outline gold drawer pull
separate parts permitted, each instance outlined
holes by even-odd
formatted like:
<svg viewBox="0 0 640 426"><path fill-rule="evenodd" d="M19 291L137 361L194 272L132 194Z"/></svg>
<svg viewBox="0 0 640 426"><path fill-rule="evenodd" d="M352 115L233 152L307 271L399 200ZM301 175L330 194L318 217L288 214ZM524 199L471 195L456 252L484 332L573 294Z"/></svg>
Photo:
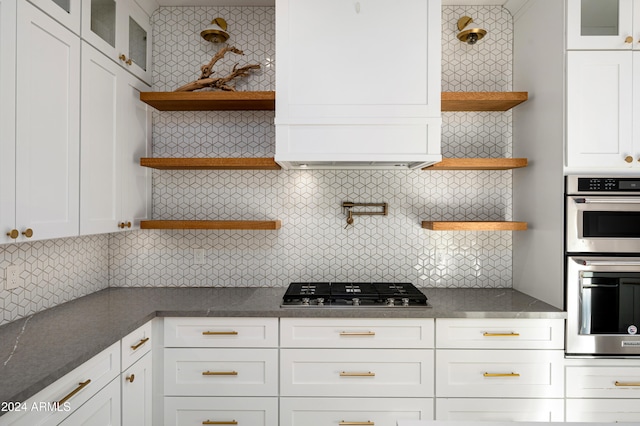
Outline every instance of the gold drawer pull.
<svg viewBox="0 0 640 426"><path fill-rule="evenodd" d="M135 379L135 374L130 374L132 375L126 376L125 380L131 382L129 383L133 383Z"/></svg>
<svg viewBox="0 0 640 426"><path fill-rule="evenodd" d="M490 373L486 372L482 375L485 377L520 377L520 374L518 373Z"/></svg>
<svg viewBox="0 0 640 426"><path fill-rule="evenodd" d="M623 382L615 381L615 386L622 387L635 387L640 386L640 382Z"/></svg>
<svg viewBox="0 0 640 426"><path fill-rule="evenodd" d="M375 423L371 421L361 422L352 422L344 421L344 420L339 422L339 425L351 426L360 425L375 425Z"/></svg>
<svg viewBox="0 0 640 426"><path fill-rule="evenodd" d="M9 236L12 239L17 239L19 235L19 231L17 229L13 229L5 235Z"/></svg>
<svg viewBox="0 0 640 426"><path fill-rule="evenodd" d="M375 336L376 333L373 331L365 331L359 332L353 331L355 332L342 331L341 333L340 331L340 336Z"/></svg>
<svg viewBox="0 0 640 426"><path fill-rule="evenodd" d="M90 381L92 380L88 379L84 382L80 382L77 388L75 389L63 398L58 402L58 406L62 406L64 404L70 399L84 388L92 382Z"/></svg>
<svg viewBox="0 0 640 426"><path fill-rule="evenodd" d="M206 371L201 374L204 376L237 376L239 372L235 371Z"/></svg>
<svg viewBox="0 0 640 426"><path fill-rule="evenodd" d="M340 377L374 377L376 373L372 372L349 372L344 371L340 372Z"/></svg>
<svg viewBox="0 0 640 426"><path fill-rule="evenodd" d="M132 345L131 348L131 349L135 351L136 350L143 345L148 341L151 339L148 337L145 338L141 339L136 345Z"/></svg>
<svg viewBox="0 0 640 426"><path fill-rule="evenodd" d="M209 335L238 335L238 332L236 331L206 331L202 332L202 335L208 336Z"/></svg>
<svg viewBox="0 0 640 426"><path fill-rule="evenodd" d="M513 332L507 333L498 333L484 332L483 335L485 337L517 337L521 335L518 333Z"/></svg>
<svg viewBox="0 0 640 426"><path fill-rule="evenodd" d="M212 421L208 420L201 423L204 425L236 425L239 423L235 420L227 421Z"/></svg>

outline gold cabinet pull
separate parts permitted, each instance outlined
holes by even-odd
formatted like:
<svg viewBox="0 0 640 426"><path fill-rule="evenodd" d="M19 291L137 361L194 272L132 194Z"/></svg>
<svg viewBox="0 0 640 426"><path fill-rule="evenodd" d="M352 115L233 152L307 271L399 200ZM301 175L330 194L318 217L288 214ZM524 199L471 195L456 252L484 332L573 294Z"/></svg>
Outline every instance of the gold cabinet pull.
<svg viewBox="0 0 640 426"><path fill-rule="evenodd" d="M339 377L374 377L376 373L372 372L351 372L341 371L339 375L341 376Z"/></svg>
<svg viewBox="0 0 640 426"><path fill-rule="evenodd" d="M615 381L615 386L620 387L636 387L640 386L640 382L623 382Z"/></svg>
<svg viewBox="0 0 640 426"><path fill-rule="evenodd" d="M520 334L515 332L505 333L498 333L484 332L483 335L485 337L516 337L520 336Z"/></svg>
<svg viewBox="0 0 640 426"><path fill-rule="evenodd" d="M520 377L520 375L521 374L512 372L513 373L490 373L486 372L482 375L485 377Z"/></svg>
<svg viewBox="0 0 640 426"><path fill-rule="evenodd" d="M238 332L236 331L206 331L202 332L202 335L208 336L213 335L238 335Z"/></svg>
<svg viewBox="0 0 640 426"><path fill-rule="evenodd" d="M202 422L203 425L236 425L239 423L235 420L227 421L213 421L207 420Z"/></svg>
<svg viewBox="0 0 640 426"><path fill-rule="evenodd" d="M624 161L628 163L632 163L633 161L633 157L631 156L626 156L624 160Z"/></svg>
<svg viewBox="0 0 640 426"><path fill-rule="evenodd" d="M9 236L12 239L17 239L19 235L19 231L17 229L13 229L5 235Z"/></svg>
<svg viewBox="0 0 640 426"><path fill-rule="evenodd" d="M84 382L80 382L77 388L64 397L58 402L58 406L62 406L64 404L75 395L91 383L91 379L88 379Z"/></svg>
<svg viewBox="0 0 640 426"><path fill-rule="evenodd" d="M356 331L351 332L347 331L343 331L338 334L341 336L374 336L377 334L373 331L360 331L362 332Z"/></svg>
<svg viewBox="0 0 640 426"><path fill-rule="evenodd" d="M123 222L119 223L118 227L122 229L127 228L131 228L132 225L131 222Z"/></svg>
<svg viewBox="0 0 640 426"><path fill-rule="evenodd" d="M625 43L629 44L633 43L633 37L631 36L627 36L625 39Z"/></svg>
<svg viewBox="0 0 640 426"><path fill-rule="evenodd" d="M135 379L135 375L134 374L130 374L132 375L127 376L125 380L130 381L128 382L133 383Z"/></svg>
<svg viewBox="0 0 640 426"><path fill-rule="evenodd" d="M204 376L237 376L239 372L235 371L206 371L201 374Z"/></svg>
<svg viewBox="0 0 640 426"><path fill-rule="evenodd" d="M146 343L146 342L150 340L150 339L151 338L147 337L142 339L136 344L131 346L131 349L135 351L136 350Z"/></svg>
<svg viewBox="0 0 640 426"><path fill-rule="evenodd" d="M27 228L26 230L22 232L22 236L23 235L28 238L31 238L33 235L33 230L31 228Z"/></svg>
<svg viewBox="0 0 640 426"><path fill-rule="evenodd" d="M347 426L364 425L375 425L375 422L370 421L360 422L354 422L344 421L344 420L339 422L339 425Z"/></svg>

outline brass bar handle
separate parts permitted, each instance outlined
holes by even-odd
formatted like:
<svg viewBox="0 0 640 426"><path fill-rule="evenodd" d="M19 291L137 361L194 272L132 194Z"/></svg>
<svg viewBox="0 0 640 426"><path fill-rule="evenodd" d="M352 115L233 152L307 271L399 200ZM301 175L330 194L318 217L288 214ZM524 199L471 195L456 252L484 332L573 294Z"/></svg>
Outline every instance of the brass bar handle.
<svg viewBox="0 0 640 426"><path fill-rule="evenodd" d="M84 382L80 382L77 388L72 391L64 397L58 402L58 406L60 406L64 404L75 395L91 383L91 379L88 379Z"/></svg>
<svg viewBox="0 0 640 426"><path fill-rule="evenodd" d="M485 337L516 337L520 336L520 334L515 332L505 333L498 333L484 332L483 335Z"/></svg>
<svg viewBox="0 0 640 426"><path fill-rule="evenodd" d="M19 232L17 229L13 229L5 235L9 236L12 239L17 239L20 233Z"/></svg>
<svg viewBox="0 0 640 426"><path fill-rule="evenodd" d="M364 331L360 332L356 331L351 332L347 331L343 331L338 334L341 336L374 336L377 334L373 331Z"/></svg>
<svg viewBox="0 0 640 426"><path fill-rule="evenodd" d="M360 422L354 422L344 421L344 420L339 422L339 425L344 426L366 425L375 425L375 422L370 421Z"/></svg>
<svg viewBox="0 0 640 426"><path fill-rule="evenodd" d="M520 377L520 375L521 374L512 372L513 373L490 373L486 372L482 375L485 377Z"/></svg>
<svg viewBox="0 0 640 426"><path fill-rule="evenodd" d="M235 420L227 421L213 421L207 420L202 422L203 425L236 425L239 423Z"/></svg>
<svg viewBox="0 0 640 426"><path fill-rule="evenodd" d="M133 383L135 379L135 375L134 374L130 374L132 375L126 376L125 380L130 381L128 382Z"/></svg>
<svg viewBox="0 0 640 426"><path fill-rule="evenodd" d="M240 334L236 331L206 331L202 332L202 335L206 336L213 335L236 335Z"/></svg>
<svg viewBox="0 0 640 426"><path fill-rule="evenodd" d="M370 371L368 372L350 372L342 371L339 373L340 377L374 377L375 373Z"/></svg>
<svg viewBox="0 0 640 426"><path fill-rule="evenodd" d="M206 371L201 374L204 376L237 376L239 372L235 371Z"/></svg>
<svg viewBox="0 0 640 426"><path fill-rule="evenodd" d="M150 339L151 338L147 337L142 339L135 345L133 345L132 344L131 349L135 351L136 350L146 343L146 342L150 340Z"/></svg>
<svg viewBox="0 0 640 426"><path fill-rule="evenodd" d="M615 381L615 386L620 387L636 387L640 386L640 382L623 382Z"/></svg>

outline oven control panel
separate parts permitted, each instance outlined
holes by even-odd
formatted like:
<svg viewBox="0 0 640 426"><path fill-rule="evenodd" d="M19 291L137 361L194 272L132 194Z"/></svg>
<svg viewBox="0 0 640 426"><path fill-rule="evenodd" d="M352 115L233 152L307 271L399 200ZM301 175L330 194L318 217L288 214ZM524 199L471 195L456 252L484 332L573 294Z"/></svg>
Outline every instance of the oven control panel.
<svg viewBox="0 0 640 426"><path fill-rule="evenodd" d="M589 177L567 176L567 194L602 193L620 193L631 194L635 193L640 194L640 177Z"/></svg>

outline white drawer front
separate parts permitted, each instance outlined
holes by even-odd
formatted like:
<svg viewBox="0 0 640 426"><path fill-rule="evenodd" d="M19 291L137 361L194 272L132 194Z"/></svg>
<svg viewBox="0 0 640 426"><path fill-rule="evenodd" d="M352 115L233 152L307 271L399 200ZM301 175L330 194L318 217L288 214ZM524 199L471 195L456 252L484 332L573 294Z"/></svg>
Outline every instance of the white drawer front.
<svg viewBox="0 0 640 426"><path fill-rule="evenodd" d="M165 347L278 347L278 318L164 318L164 341Z"/></svg>
<svg viewBox="0 0 640 426"><path fill-rule="evenodd" d="M278 392L278 349L253 349L249 350L233 349L165 349L164 366L165 395L170 396L276 396Z"/></svg>
<svg viewBox="0 0 640 426"><path fill-rule="evenodd" d="M316 398L312 399L306 398L282 398L280 404L280 426L320 426L359 425L396 426L398 420L433 420L433 400L429 398L396 398L392 399L380 398Z"/></svg>
<svg viewBox="0 0 640 426"><path fill-rule="evenodd" d="M8 413L0 417L0 424L33 426L38 425L50 425L57 424L71 413L65 407L73 411L83 404L120 374L120 341L114 344L41 391L25 402L29 410ZM41 402L58 402L75 392L67 401L68 406L63 404L60 411L48 410L38 411L30 410L35 402L37 408Z"/></svg>
<svg viewBox="0 0 640 426"><path fill-rule="evenodd" d="M409 349L399 350L381 349L377 350L357 349L281 349L281 396L332 396L429 397L433 396L433 351Z"/></svg>
<svg viewBox="0 0 640 426"><path fill-rule="evenodd" d="M564 319L436 319L436 348L472 348L495 349L564 349Z"/></svg>
<svg viewBox="0 0 640 426"><path fill-rule="evenodd" d="M434 342L434 319L365 319L352 319L330 318L317 319L309 318L298 319L284 318L281 322L281 347L320 348L433 348Z"/></svg>
<svg viewBox="0 0 640 426"><path fill-rule="evenodd" d="M591 422L624 423L632 423L636 424L640 423L640 406L637 399L600 400L596 399L566 399L566 422Z"/></svg>
<svg viewBox="0 0 640 426"><path fill-rule="evenodd" d="M436 354L436 396L441 397L533 397L562 398L564 394L563 365L564 351L478 350L438 350Z"/></svg>
<svg viewBox="0 0 640 426"><path fill-rule="evenodd" d="M166 397L164 401L164 426L182 426L191 425L198 426L207 424L249 426L278 426L278 399L274 397L253 398L249 397L236 398L212 397L185 398L181 397Z"/></svg>
<svg viewBox="0 0 640 426"><path fill-rule="evenodd" d="M566 366L567 397L617 398L640 398L640 366L610 367L592 367L584 366L580 367Z"/></svg>
<svg viewBox="0 0 640 426"><path fill-rule="evenodd" d="M122 370L126 370L144 355L151 350L151 344L152 323L150 320L149 322L130 333L122 339Z"/></svg>
<svg viewBox="0 0 640 426"><path fill-rule="evenodd" d="M520 422L524 421L531 422L564 422L564 399L509 399L508 402L503 399L436 398L436 420L449 421L491 421Z"/></svg>

